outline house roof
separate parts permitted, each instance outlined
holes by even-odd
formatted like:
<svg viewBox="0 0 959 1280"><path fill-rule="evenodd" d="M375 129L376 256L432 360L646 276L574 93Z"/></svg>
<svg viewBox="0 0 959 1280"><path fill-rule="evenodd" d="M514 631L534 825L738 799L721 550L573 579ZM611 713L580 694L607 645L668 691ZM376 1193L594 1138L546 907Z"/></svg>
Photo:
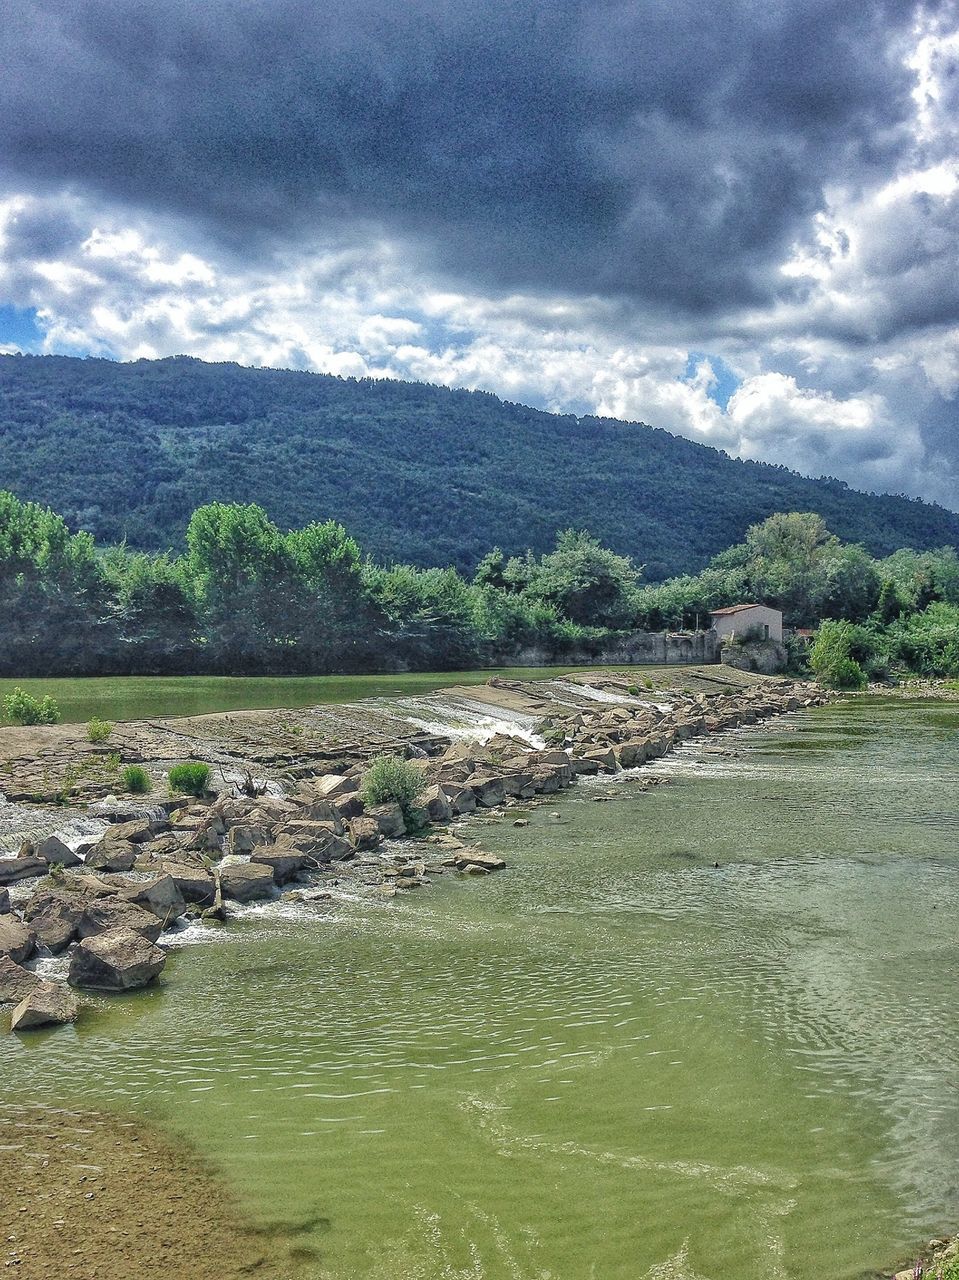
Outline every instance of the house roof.
<svg viewBox="0 0 959 1280"><path fill-rule="evenodd" d="M743 603L732 606L718 609L710 611L710 616L723 616L735 614L742 611L767 607L753 603Z"/></svg>

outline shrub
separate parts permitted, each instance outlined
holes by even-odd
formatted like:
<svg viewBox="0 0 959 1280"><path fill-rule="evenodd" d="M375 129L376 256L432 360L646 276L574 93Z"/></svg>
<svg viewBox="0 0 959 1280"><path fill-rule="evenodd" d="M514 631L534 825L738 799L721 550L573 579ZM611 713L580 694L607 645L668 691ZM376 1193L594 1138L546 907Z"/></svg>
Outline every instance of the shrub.
<svg viewBox="0 0 959 1280"><path fill-rule="evenodd" d="M57 704L53 698L47 695L40 699L35 698L17 685L12 693L4 698L4 709L6 718L20 725L37 725L54 724L60 721L60 712Z"/></svg>
<svg viewBox="0 0 959 1280"><path fill-rule="evenodd" d="M843 621L824 621L820 627L815 642L810 650L809 664L815 677L824 687L836 689L855 690L865 688L867 681L866 675L861 666L851 656L856 630L850 623Z"/></svg>
<svg viewBox="0 0 959 1280"><path fill-rule="evenodd" d="M199 797L205 794L210 775L210 767L204 762L184 762L171 767L169 774L169 784L171 792L175 793L179 792L194 795Z"/></svg>
<svg viewBox="0 0 959 1280"><path fill-rule="evenodd" d="M397 803L402 810L405 818L413 818L416 800L423 787L423 779L419 770L407 760L394 756L382 756L373 760L364 776L361 787L361 796L365 805L372 806L387 803Z"/></svg>
<svg viewBox="0 0 959 1280"><path fill-rule="evenodd" d="M145 769L138 765L128 765L122 772L121 779L125 790L133 794L146 794L152 789L149 777Z"/></svg>
<svg viewBox="0 0 959 1280"><path fill-rule="evenodd" d="M113 729L112 723L103 720L95 716L87 723L87 735L90 742L96 744L104 742L110 737Z"/></svg>
<svg viewBox="0 0 959 1280"><path fill-rule="evenodd" d="M627 688L627 694L634 697L639 695L641 691L639 686L635 684L630 684Z"/></svg>

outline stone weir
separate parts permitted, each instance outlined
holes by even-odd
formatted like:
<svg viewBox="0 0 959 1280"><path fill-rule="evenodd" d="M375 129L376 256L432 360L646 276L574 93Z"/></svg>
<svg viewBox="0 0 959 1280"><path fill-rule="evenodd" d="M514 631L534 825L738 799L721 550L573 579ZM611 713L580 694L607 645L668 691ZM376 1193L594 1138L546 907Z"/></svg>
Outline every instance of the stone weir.
<svg viewBox="0 0 959 1280"><path fill-rule="evenodd" d="M213 763L216 790L201 798L165 797L144 805L108 794L109 777L74 778L66 806L8 804L7 826L21 813L31 834L0 860L0 1003L13 1003L14 1031L74 1020L81 1009L76 991L121 992L154 982L161 972L176 934L190 919L225 922L244 904L283 895L323 904L339 893L389 897L430 884L434 875L488 875L506 863L469 843L469 815L541 802L583 776L639 768L691 737L730 730L827 700L816 686L692 667L637 686L635 673L590 673L560 680L515 682L492 678L484 688L453 689L428 697L286 712L245 713L120 725L110 747L123 764L135 759L148 769L158 794L172 760L201 759ZM361 790L369 759L387 754L405 757L422 777L414 811L392 803L367 805ZM70 735L58 727L46 737L32 730L30 763L45 753L48 776L69 756ZM16 750L25 741L12 730L0 732L9 777L31 766ZM52 955L65 957L66 984L39 976Z"/></svg>

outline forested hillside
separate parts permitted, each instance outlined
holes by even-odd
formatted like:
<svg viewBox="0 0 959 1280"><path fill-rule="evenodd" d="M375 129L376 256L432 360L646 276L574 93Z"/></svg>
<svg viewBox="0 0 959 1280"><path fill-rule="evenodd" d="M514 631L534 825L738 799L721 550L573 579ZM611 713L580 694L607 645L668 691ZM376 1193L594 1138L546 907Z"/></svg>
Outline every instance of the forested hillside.
<svg viewBox="0 0 959 1280"><path fill-rule="evenodd" d="M331 518L342 522L377 559L425 565L452 564L469 572L492 545L510 553L547 550L560 527L584 527L609 546L643 565L648 581L698 570L718 551L741 540L749 525L783 509L819 512L838 536L882 557L905 545L920 549L959 544L959 515L919 501L857 493L838 480L809 480L783 468L731 459L720 452L642 425L556 415L501 401L492 395L430 386L208 364L186 357L128 364L64 357L0 356L0 487L58 510L72 527L90 531L100 544L127 541L132 547L180 549L192 510L208 501L256 501L283 530Z"/></svg>

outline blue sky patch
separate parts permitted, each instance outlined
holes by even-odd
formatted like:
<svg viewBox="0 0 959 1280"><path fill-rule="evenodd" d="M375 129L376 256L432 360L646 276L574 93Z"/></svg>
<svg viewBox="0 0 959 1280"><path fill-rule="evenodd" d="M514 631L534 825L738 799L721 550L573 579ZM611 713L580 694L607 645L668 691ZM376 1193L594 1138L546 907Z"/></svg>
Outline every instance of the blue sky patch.
<svg viewBox="0 0 959 1280"><path fill-rule="evenodd" d="M8 304L0 304L0 344L14 344L24 351L39 350L43 337L43 333L36 321L37 312L30 308L20 309Z"/></svg>
<svg viewBox="0 0 959 1280"><path fill-rule="evenodd" d="M713 370L716 380L716 384L709 393L709 397L721 408L725 411L730 398L743 382L720 357L706 352L694 351L689 353L683 379L688 380L695 376L696 367L704 360L708 360Z"/></svg>

